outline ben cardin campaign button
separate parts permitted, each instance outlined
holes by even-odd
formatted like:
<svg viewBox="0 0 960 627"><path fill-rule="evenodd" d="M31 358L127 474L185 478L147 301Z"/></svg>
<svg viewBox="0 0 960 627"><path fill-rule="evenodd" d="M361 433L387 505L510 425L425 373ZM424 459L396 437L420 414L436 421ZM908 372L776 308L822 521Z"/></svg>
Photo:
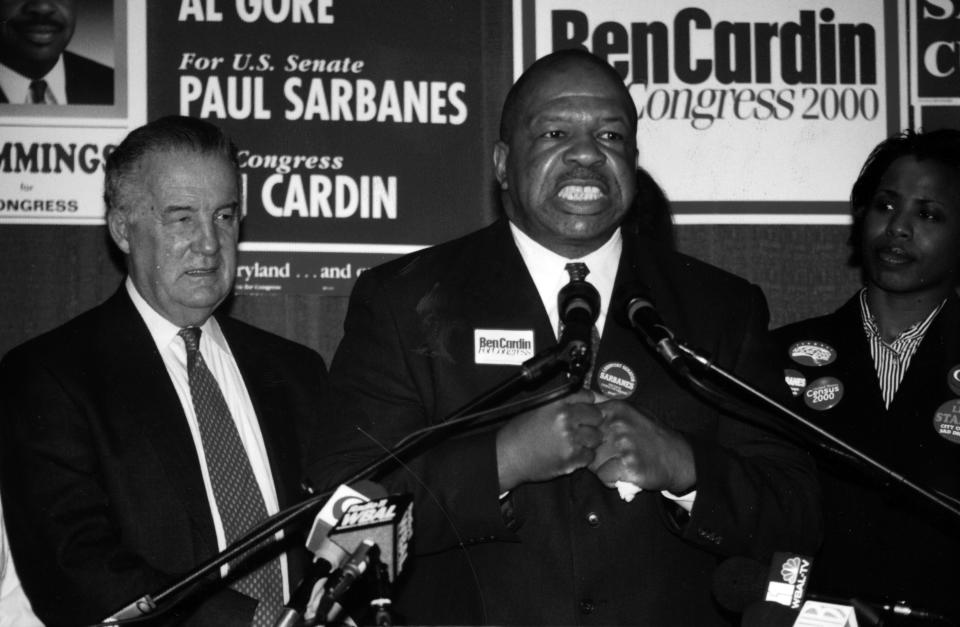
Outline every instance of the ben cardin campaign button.
<svg viewBox="0 0 960 627"><path fill-rule="evenodd" d="M936 433L945 439L954 443L960 444L960 399L953 399L944 403L936 410L933 421L933 426Z"/></svg>
<svg viewBox="0 0 960 627"><path fill-rule="evenodd" d="M602 366L597 376L598 385L601 393L610 398L615 399L624 399L628 397L636 390L637 378L633 370L624 364L617 362L611 362Z"/></svg>
<svg viewBox="0 0 960 627"><path fill-rule="evenodd" d="M474 329L474 355L476 364L507 365L520 365L534 356L534 333L532 329Z"/></svg>
<svg viewBox="0 0 960 627"><path fill-rule="evenodd" d="M950 369L947 379L949 389L955 394L960 395L960 364Z"/></svg>
<svg viewBox="0 0 960 627"><path fill-rule="evenodd" d="M793 396L796 397L801 394L807 383L806 377L799 371L792 369L784 369L784 379L791 391Z"/></svg>
<svg viewBox="0 0 960 627"><path fill-rule="evenodd" d="M812 382L803 392L803 399L806 405L812 409L822 411L829 409L837 405L843 397L843 384L837 379L833 377L822 377Z"/></svg>
<svg viewBox="0 0 960 627"><path fill-rule="evenodd" d="M789 354L792 360L797 363L802 365L818 367L827 365L831 363L836 359L837 353L832 347L825 343L810 340L797 342L790 346L789 350Z"/></svg>

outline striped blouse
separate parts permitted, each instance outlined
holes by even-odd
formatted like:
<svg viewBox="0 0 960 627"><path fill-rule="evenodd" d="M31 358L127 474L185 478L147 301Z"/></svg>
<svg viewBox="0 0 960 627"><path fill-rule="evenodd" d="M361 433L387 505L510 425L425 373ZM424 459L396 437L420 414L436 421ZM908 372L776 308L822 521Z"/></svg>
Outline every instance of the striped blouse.
<svg viewBox="0 0 960 627"><path fill-rule="evenodd" d="M888 409L916 351L934 320L943 307L946 299L937 306L924 320L913 325L901 333L893 342L887 343L883 339L867 303L865 287L860 293L860 302L861 316L886 408Z"/></svg>

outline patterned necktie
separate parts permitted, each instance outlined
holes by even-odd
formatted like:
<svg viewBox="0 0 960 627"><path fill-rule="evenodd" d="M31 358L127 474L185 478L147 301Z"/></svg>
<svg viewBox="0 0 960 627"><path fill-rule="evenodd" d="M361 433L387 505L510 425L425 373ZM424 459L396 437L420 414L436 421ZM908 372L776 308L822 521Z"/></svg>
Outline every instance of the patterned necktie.
<svg viewBox="0 0 960 627"><path fill-rule="evenodd" d="M195 326L179 330L186 347L189 385L216 505L221 517L227 544L232 543L247 533L253 526L267 517L266 507L238 432L220 388L206 364L199 350L201 330ZM272 626L282 608L282 578L279 559L274 559L232 584L235 589L260 601L251 626Z"/></svg>
<svg viewBox="0 0 960 627"><path fill-rule="evenodd" d="M46 104L47 83L44 80L40 79L31 81L29 85L30 98L30 102L34 104Z"/></svg>
<svg viewBox="0 0 960 627"><path fill-rule="evenodd" d="M591 385L594 368L600 340L600 336L596 324L593 324L591 334L591 353L587 370L584 376L583 384L583 388L589 389ZM587 265L582 262L571 262L564 265L571 282L584 282L590 271ZM562 334L562 321L559 327Z"/></svg>

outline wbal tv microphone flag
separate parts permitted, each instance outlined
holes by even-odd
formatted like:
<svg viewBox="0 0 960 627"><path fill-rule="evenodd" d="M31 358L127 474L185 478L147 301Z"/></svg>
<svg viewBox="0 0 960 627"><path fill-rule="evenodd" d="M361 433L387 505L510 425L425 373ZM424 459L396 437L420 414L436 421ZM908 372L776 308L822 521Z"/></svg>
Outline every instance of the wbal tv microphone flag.
<svg viewBox="0 0 960 627"><path fill-rule="evenodd" d="M372 540L380 549L380 560L387 566L390 580L394 581L401 571L409 553L409 547L413 532L413 498L409 495L394 495L353 505L345 512L336 526L328 533L328 538L348 552L353 552L364 540Z"/></svg>
<svg viewBox="0 0 960 627"><path fill-rule="evenodd" d="M767 586L765 600L782 604L796 610L800 610L804 603L812 565L812 558L804 555L791 553L777 552L772 556Z"/></svg>

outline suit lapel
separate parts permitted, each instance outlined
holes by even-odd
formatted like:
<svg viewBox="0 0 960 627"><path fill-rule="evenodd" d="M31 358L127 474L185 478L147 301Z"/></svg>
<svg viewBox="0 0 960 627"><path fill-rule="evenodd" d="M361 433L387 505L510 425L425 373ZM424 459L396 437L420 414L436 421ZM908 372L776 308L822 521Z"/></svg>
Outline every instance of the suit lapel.
<svg viewBox="0 0 960 627"><path fill-rule="evenodd" d="M601 373L610 374L621 379L630 380L632 374L636 379L635 393L630 397L636 403L643 395L640 390L653 388L660 384L650 385L655 381L663 381L667 374L666 369L654 352L629 324L623 311L624 303L618 301L624 286L631 284L638 285L652 301L667 324L674 328L680 318L681 309L676 300L673 289L654 270L656 262L651 252L634 236L624 232L623 247L614 286L612 300L609 306L594 370L594 388L609 394L610 385L597 380ZM619 387L614 383L613 389Z"/></svg>
<svg viewBox="0 0 960 627"><path fill-rule="evenodd" d="M268 456L279 504L281 508L298 501L299 495L295 488L299 481L299 465L297 439L293 421L289 415L289 403L285 403L286 395L283 375L275 370L272 360L266 359L246 334L238 332L235 324L228 318L217 318L233 354L250 397Z"/></svg>
<svg viewBox="0 0 960 627"><path fill-rule="evenodd" d="M957 351L958 344L958 329L954 323L960 316L960 300L951 296L931 325L918 348L891 405L891 411L906 412L911 408L930 400L923 397L925 390L936 389L945 389L944 401L947 397L946 384L948 374L953 367L960 365L960 355ZM938 378L933 382L925 380L931 376Z"/></svg>
<svg viewBox="0 0 960 627"><path fill-rule="evenodd" d="M104 357L101 365L105 370L104 377L111 389L122 416L131 423L122 429L133 437L146 437L164 474L163 480L172 484L174 493L182 499L182 506L197 528L206 546L198 547L202 556L216 553L217 543L197 454L181 404L158 351L144 323L122 287L104 306L104 323L98 332Z"/></svg>
<svg viewBox="0 0 960 627"><path fill-rule="evenodd" d="M481 261L474 266L474 275L467 277L467 285L476 286L479 318L483 319L489 324L496 324L508 328L518 326L518 312L529 312L520 323L534 329L536 341L535 350L539 351L556 343L555 334L531 276L517 248L510 231L508 222L502 221L493 227L491 245L483 248ZM483 281L485 275L491 278Z"/></svg>
<svg viewBox="0 0 960 627"><path fill-rule="evenodd" d="M475 331L487 329L503 329L517 331L533 331L534 353L556 344L555 336L533 281L515 245L507 222L503 220L487 228L482 237L474 240L462 263L452 265L468 268L468 272L446 275L418 305L422 319L444 321L443 326L452 328L427 332L428 337L443 333L449 337L439 340L430 340L432 345L445 346L454 362L469 367L475 367L482 382L477 388L495 383L514 371L516 365L475 365Z"/></svg>
<svg viewBox="0 0 960 627"><path fill-rule="evenodd" d="M656 244L640 237L624 233L623 242L623 249L614 288L614 294L627 283L638 283L646 288L649 296L661 317L668 326L679 335L685 335L689 325L680 296L668 280L663 272L658 271L657 267L660 262L652 249ZM624 304L614 302L609 309L608 318L612 315L621 316L618 310Z"/></svg>
<svg viewBox="0 0 960 627"><path fill-rule="evenodd" d="M848 408L853 408L853 416L863 418L881 416L885 414L886 410L875 367L866 335L863 329L858 293L845 304L838 312L840 319L835 328L853 330L849 332L841 332L836 335L834 348L837 352L837 360L846 363L842 370L841 382L849 386L858 378L863 378L862 397L848 397L844 404Z"/></svg>

